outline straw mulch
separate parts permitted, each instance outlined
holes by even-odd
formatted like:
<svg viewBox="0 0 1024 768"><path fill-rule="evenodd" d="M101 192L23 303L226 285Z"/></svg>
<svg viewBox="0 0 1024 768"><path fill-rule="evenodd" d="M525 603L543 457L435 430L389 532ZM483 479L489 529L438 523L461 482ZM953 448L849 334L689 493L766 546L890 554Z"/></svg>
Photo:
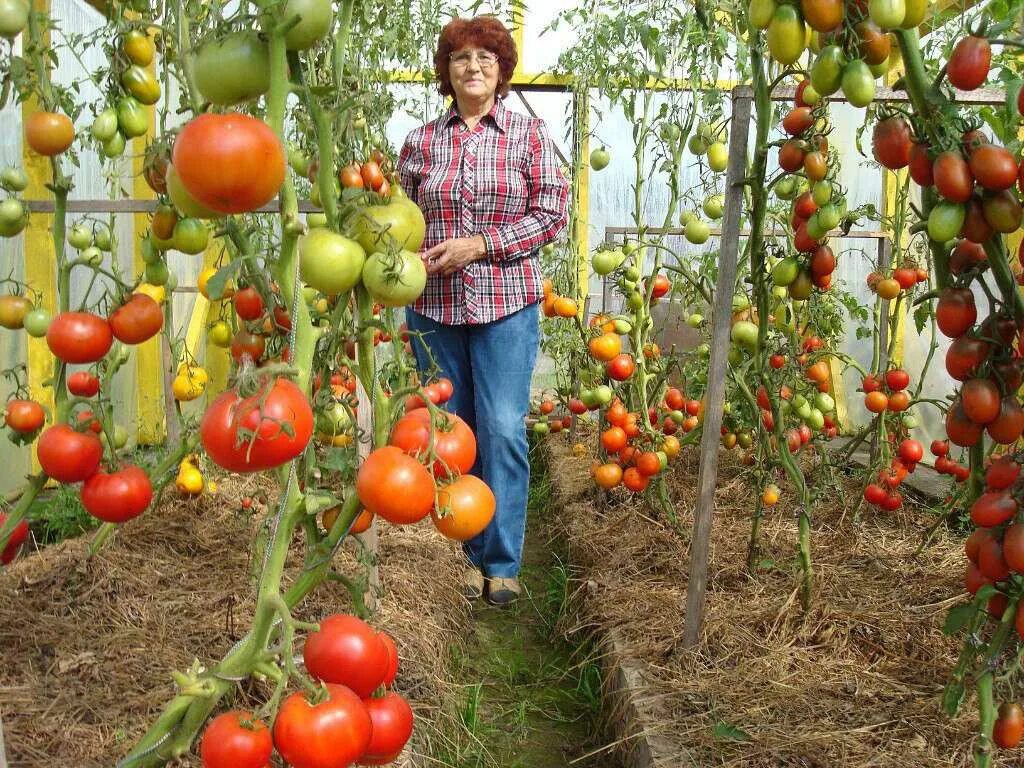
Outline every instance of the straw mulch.
<svg viewBox="0 0 1024 768"><path fill-rule="evenodd" d="M573 459L562 441L549 440L561 520L573 560L583 579L578 631L615 629L641 668L646 686L637 694L650 719L645 730L668 748L666 766L696 766L833 768L837 766L943 768L969 764L975 718L971 699L960 717L951 721L940 709L940 694L956 659L960 638L948 638L940 632L948 608L962 599L963 541L943 533L920 557L913 556L929 518L920 508L894 514L869 512L855 525L848 507L858 490L846 480L815 508L812 538L815 590L812 610L802 616L794 556L797 528L793 511L782 501L763 525L763 556L775 565L751 577L745 565L754 492L732 455L722 454L710 562L708 600L701 651L692 653L681 648L689 563L688 540L696 492L696 452L680 457L669 484L680 522L679 532L623 494L604 504L593 491L588 458ZM1003 765L1017 764L1012 753L1005 753Z"/></svg>
<svg viewBox="0 0 1024 768"><path fill-rule="evenodd" d="M216 496L184 501L169 494L160 507L125 525L97 558L86 559L87 540L69 540L19 560L0 575L0 709L11 768L113 766L142 734L174 691L169 672L188 668L196 658L206 665L217 662L248 629L254 602L249 577L249 548L257 519L241 511L238 499L257 490L259 478L225 477ZM437 670L445 670L449 645L460 637L469 615L458 590L458 551L429 525L396 528L381 526L382 603L372 623L393 635L399 649L401 666L396 688L410 699L418 717L412 752L425 738L448 690ZM347 591L336 583L324 582L295 613L309 622L351 608ZM295 575L302 560L298 536L286 580ZM235 703L259 706L249 687L240 690ZM355 557L348 550L337 557L343 571L354 566ZM179 765L199 765L196 758Z"/></svg>

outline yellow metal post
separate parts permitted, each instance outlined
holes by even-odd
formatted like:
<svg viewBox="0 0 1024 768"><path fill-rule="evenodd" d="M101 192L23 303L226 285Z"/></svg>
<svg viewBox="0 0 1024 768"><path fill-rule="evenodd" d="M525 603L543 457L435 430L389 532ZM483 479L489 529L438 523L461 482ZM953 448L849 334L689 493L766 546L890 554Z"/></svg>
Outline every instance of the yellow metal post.
<svg viewBox="0 0 1024 768"><path fill-rule="evenodd" d="M137 399L138 444L153 445L163 443L166 433L166 415L164 411L163 388L163 373L164 363L161 352L162 339L157 337L135 346ZM155 137L156 121L156 111L154 107L146 107L149 125L146 135L133 139L132 146L133 195L137 199L154 199L155 195L146 182L143 174L144 158L147 145ZM135 213L133 217L133 236L131 247L134 255L133 264L135 269L141 271L145 267L138 244L148 230L150 216L146 213ZM155 64L151 64L151 70L155 71ZM165 301L172 301L169 295Z"/></svg>
<svg viewBox="0 0 1024 768"><path fill-rule="evenodd" d="M589 142L590 106L588 89L576 92L581 102L575 110L576 116L576 129L582 138L578 142L580 157L577 161L579 172L576 185L576 238L579 297L581 304L589 292L589 171Z"/></svg>
<svg viewBox="0 0 1024 768"><path fill-rule="evenodd" d="M56 254L52 237L53 214L33 213L24 232L24 281L40 295L39 305L53 315L58 311ZM31 397L52 411L54 404L54 393L52 387L43 385L54 376L54 357L50 352L45 339L27 337L28 380ZM49 159L32 152L23 141L22 146L22 163L29 182L24 195L26 199L48 199L52 194L45 186L52 182L52 169ZM41 108L37 100L33 95L22 104L22 122ZM49 14L50 6L49 0L34 0L33 10ZM48 43L49 33L45 32L44 43Z"/></svg>

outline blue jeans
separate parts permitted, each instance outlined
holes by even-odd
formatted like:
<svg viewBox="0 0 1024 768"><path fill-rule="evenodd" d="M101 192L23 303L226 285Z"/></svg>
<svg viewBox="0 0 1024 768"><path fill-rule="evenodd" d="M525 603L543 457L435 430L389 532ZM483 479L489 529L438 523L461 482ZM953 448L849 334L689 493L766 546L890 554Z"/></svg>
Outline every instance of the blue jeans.
<svg viewBox="0 0 1024 768"><path fill-rule="evenodd" d="M465 543L463 548L469 559L490 578L514 578L519 574L525 530L529 475L528 446L524 419L528 411L532 375L539 344L538 307L533 305L493 322L477 325L445 325L407 309L406 318L409 330L421 333L443 376L452 380L454 391L448 407L467 422L476 435L478 452L472 474L481 477L494 493L497 503L494 519L483 533ZM428 371L431 364L418 336L412 336L412 344L420 372Z"/></svg>

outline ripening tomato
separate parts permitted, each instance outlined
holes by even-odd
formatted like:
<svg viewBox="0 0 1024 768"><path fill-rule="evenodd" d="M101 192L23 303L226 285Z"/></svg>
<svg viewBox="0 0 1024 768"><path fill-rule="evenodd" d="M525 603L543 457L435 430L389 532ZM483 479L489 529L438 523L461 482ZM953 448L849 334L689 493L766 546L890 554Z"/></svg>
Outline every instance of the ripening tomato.
<svg viewBox="0 0 1024 768"><path fill-rule="evenodd" d="M623 381L631 377L635 369L635 363L631 354L627 353L620 353L607 363L606 367L607 375L612 379L619 381Z"/></svg>
<svg viewBox="0 0 1024 768"><path fill-rule="evenodd" d="M417 522L430 513L434 506L435 484L430 472L418 461L395 446L386 446L373 451L360 467L356 480L356 491L365 508L393 524L409 524Z"/></svg>
<svg viewBox="0 0 1024 768"><path fill-rule="evenodd" d="M622 468L618 464L610 463L596 465L593 470L593 476L596 484L603 489L609 490L619 485L622 479L623 472Z"/></svg>
<svg viewBox="0 0 1024 768"><path fill-rule="evenodd" d="M973 326L977 319L977 310L973 294L970 289L949 287L943 290L940 296L935 309L936 322L941 332L949 338L955 338L964 334Z"/></svg>
<svg viewBox="0 0 1024 768"><path fill-rule="evenodd" d="M212 720L204 731L200 746L200 754L204 768L264 768L269 764L273 748L271 733L265 724L248 712L233 710L221 714Z"/></svg>
<svg viewBox="0 0 1024 768"><path fill-rule="evenodd" d="M113 311L108 319L113 336L123 343L132 345L141 343L155 336L163 328L164 314L159 304L151 297L142 293L135 293L122 305Z"/></svg>
<svg viewBox="0 0 1024 768"><path fill-rule="evenodd" d="M5 410L4 423L13 430L23 435L31 435L41 429L45 422L45 412L42 406L35 401L24 399L13 399L8 401Z"/></svg>
<svg viewBox="0 0 1024 768"><path fill-rule="evenodd" d="M54 356L66 363L93 363L104 357L113 343L113 334L110 324L106 319L87 312L63 312L55 317L49 325L46 335L47 343Z"/></svg>
<svg viewBox="0 0 1024 768"><path fill-rule="evenodd" d="M988 40L983 37L969 35L958 42L951 53L947 65L947 77L953 86L962 90L974 90L984 83L988 75L991 63L991 48Z"/></svg>
<svg viewBox="0 0 1024 768"><path fill-rule="evenodd" d="M987 192L982 199L982 209L985 220L995 231L1006 234L1012 233L1019 229L1024 215L1020 202L1013 190L1003 190L999 192Z"/></svg>
<svg viewBox="0 0 1024 768"><path fill-rule="evenodd" d="M354 763L364 754L372 736L372 721L360 697L344 685L327 684L328 700L312 706L303 693L295 693L287 697L281 705L273 726L273 744L286 763L294 768L345 768Z"/></svg>
<svg viewBox="0 0 1024 768"><path fill-rule="evenodd" d="M952 202L965 203L970 199L974 186L974 180L967 162L959 151L946 151L939 154L934 161L932 170L936 189L943 198Z"/></svg>
<svg viewBox="0 0 1024 768"><path fill-rule="evenodd" d="M241 363L245 357L249 357L254 363L258 363L263 357L267 340L262 335L250 333L241 328L231 339L230 343L231 355L236 362Z"/></svg>
<svg viewBox="0 0 1024 768"><path fill-rule="evenodd" d="M992 191L998 191L1012 187L1018 177L1018 166L1011 152L1004 147L992 144L984 144L973 151L969 159L969 168L977 183L986 189Z"/></svg>
<svg viewBox="0 0 1024 768"><path fill-rule="evenodd" d="M912 142L910 126L902 116L892 116L876 123L873 132L872 143L873 155L880 164L891 170L897 170L905 167L909 164Z"/></svg>
<svg viewBox="0 0 1024 768"><path fill-rule="evenodd" d="M380 697L364 699L364 704L370 716L372 724L372 736L364 754L358 760L359 765L370 766L388 765L396 760L413 732L414 722L413 712L404 698L393 692L389 692Z"/></svg>
<svg viewBox="0 0 1024 768"><path fill-rule="evenodd" d="M496 507L496 499L489 486L482 480L472 475L466 474L439 488L437 496L437 505L431 513L435 526L445 537L458 541L468 541L483 532L493 519ZM561 422L554 423L561 427Z"/></svg>
<svg viewBox="0 0 1024 768"><path fill-rule="evenodd" d="M595 337L591 338L588 344L588 350L593 358L602 362L609 362L621 352L621 336L612 332L607 332Z"/></svg>
<svg viewBox="0 0 1024 768"><path fill-rule="evenodd" d="M885 411L888 406L889 399L887 395L879 391L871 391L866 394L865 401L865 406L868 411L876 414Z"/></svg>
<svg viewBox="0 0 1024 768"><path fill-rule="evenodd" d="M784 118L782 124L784 130L792 136L797 136L801 134L813 124L814 120L811 108L805 107L798 107L792 109Z"/></svg>
<svg viewBox="0 0 1024 768"><path fill-rule="evenodd" d="M153 496L152 484L147 474L140 468L134 465L128 465L119 470L109 474L99 470L86 479L81 490L81 502L88 513L104 522L123 523L140 515L149 505Z"/></svg>
<svg viewBox="0 0 1024 768"><path fill-rule="evenodd" d="M631 466L624 470L622 478L623 485L630 491L634 493L642 492L648 485L650 481L649 477L644 475L635 467Z"/></svg>
<svg viewBox="0 0 1024 768"><path fill-rule="evenodd" d="M313 414L308 400L300 388L286 378L265 378L260 383L259 391L243 399L235 389L226 391L216 398L205 412L200 427L200 435L205 450L212 460L225 469L236 472L256 472L282 465L301 454L305 449L312 435L314 423Z"/></svg>
<svg viewBox="0 0 1024 768"><path fill-rule="evenodd" d="M798 141L794 140L788 140L782 146L779 151L778 160L780 167L791 173L795 172L802 168L805 156L805 152Z"/></svg>
<svg viewBox="0 0 1024 768"><path fill-rule="evenodd" d="M44 472L53 479L63 483L75 483L85 480L97 471L102 455L102 445L92 432L77 432L66 424L57 424L46 429L39 438L37 445L37 457Z"/></svg>
<svg viewBox="0 0 1024 768"><path fill-rule="evenodd" d="M433 447L436 457L432 470L435 477L444 477L449 474L462 475L469 473L476 458L476 440L472 431L460 417L446 412L442 412L443 423L433 426L429 409L419 408L409 412L397 422L391 433L389 444L400 448L411 456L425 458L430 447L431 431L435 432Z"/></svg>
<svg viewBox="0 0 1024 768"><path fill-rule="evenodd" d="M44 111L35 111L25 120L25 141L32 150L43 156L55 156L67 150L71 145L74 139L74 127L70 118L64 114Z"/></svg>
<svg viewBox="0 0 1024 768"><path fill-rule="evenodd" d="M370 696L382 684L388 669L388 649L376 631L362 619L352 615L339 613L327 617L319 623L319 630L308 634L303 650L303 656L307 671L314 679L329 683L344 685L363 698Z"/></svg>

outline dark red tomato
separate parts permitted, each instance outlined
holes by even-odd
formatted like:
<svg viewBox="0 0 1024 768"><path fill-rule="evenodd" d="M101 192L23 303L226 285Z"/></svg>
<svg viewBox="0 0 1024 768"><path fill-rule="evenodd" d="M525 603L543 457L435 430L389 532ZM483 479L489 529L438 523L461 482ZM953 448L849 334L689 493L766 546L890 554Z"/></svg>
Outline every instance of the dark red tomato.
<svg viewBox="0 0 1024 768"><path fill-rule="evenodd" d="M139 344L158 334L163 327L164 315L160 305L152 298L146 294L138 293L133 295L125 304L117 308L108 318L114 337L126 344Z"/></svg>
<svg viewBox="0 0 1024 768"><path fill-rule="evenodd" d="M797 140L788 140L782 146L779 151L778 160L780 167L784 170L791 173L795 172L802 168L805 155L805 151ZM1024 188L1024 182L1022 182L1022 188Z"/></svg>
<svg viewBox="0 0 1024 768"><path fill-rule="evenodd" d="M1003 749L1011 749L1016 748L1024 737L1024 711L1019 704L1004 701L999 707L998 716L994 725L992 738L996 745Z"/></svg>
<svg viewBox="0 0 1024 768"><path fill-rule="evenodd" d="M959 203L965 203L970 199L974 186L974 180L967 162L959 151L947 151L939 154L935 160L932 169L935 187L941 196L948 200Z"/></svg>
<svg viewBox="0 0 1024 768"><path fill-rule="evenodd" d="M113 333L110 325L106 319L87 312L63 312L53 319L48 328L46 335L47 343L54 356L66 363L91 363L102 359L110 349L113 341Z"/></svg>
<svg viewBox="0 0 1024 768"><path fill-rule="evenodd" d="M995 419L999 415L1000 403L1000 394L998 386L991 380L986 378L971 378L964 383L960 394L963 410L966 416L977 424L987 424Z"/></svg>
<svg viewBox="0 0 1024 768"><path fill-rule="evenodd" d="M102 445L92 432L77 432L66 424L58 424L46 429L39 438L37 445L37 457L44 472L53 479L63 483L75 483L85 480L97 471L102 454Z"/></svg>
<svg viewBox="0 0 1024 768"><path fill-rule="evenodd" d="M1005 455L993 461L986 471L985 476L986 487L993 491L1000 491L1011 487L1018 479L1021 471L1020 464L1010 455Z"/></svg>
<svg viewBox="0 0 1024 768"><path fill-rule="evenodd" d="M0 551L0 564L6 565L13 561L17 555L21 547L28 537L29 529L27 521L22 520L15 527L2 551ZM0 528L2 528L7 518L6 513L0 512Z"/></svg>
<svg viewBox="0 0 1024 768"><path fill-rule="evenodd" d="M885 378L886 386L893 392L897 392L906 389L910 382L910 375L905 371L899 368L890 370L885 373Z"/></svg>
<svg viewBox="0 0 1024 768"><path fill-rule="evenodd" d="M1009 576L1009 568L1004 557L1002 546L995 538L991 537L980 542L978 554L978 567L982 575L994 583L1001 581Z"/></svg>
<svg viewBox="0 0 1024 768"><path fill-rule="evenodd" d="M1003 551L1004 557L1010 569L1019 572L1024 572L1024 525L1014 523L1008 526L1003 536ZM979 530L988 530L986 529L976 529Z"/></svg>
<svg viewBox="0 0 1024 768"><path fill-rule="evenodd" d="M86 371L78 371L70 375L67 380L67 387L69 392L73 395L84 397L92 397L99 393L100 385L100 381L98 377Z"/></svg>
<svg viewBox="0 0 1024 768"><path fill-rule="evenodd" d="M941 332L949 338L955 338L964 334L973 326L977 319L977 310L973 294L968 288L950 288L943 290L937 303L935 312L937 324Z"/></svg>
<svg viewBox="0 0 1024 768"><path fill-rule="evenodd" d="M1002 190L1004 191L986 193L982 199L982 208L985 219L995 231L1007 234L1014 232L1020 228L1024 213L1016 194L1011 190Z"/></svg>
<svg viewBox="0 0 1024 768"><path fill-rule="evenodd" d="M961 135L961 146L964 152L968 157L978 148L984 145L991 143L989 138L980 128L967 131Z"/></svg>
<svg viewBox="0 0 1024 768"><path fill-rule="evenodd" d="M783 129L791 136L797 136L801 134L811 126L814 122L812 111L809 107L795 107L785 116L782 122Z"/></svg>
<svg viewBox="0 0 1024 768"><path fill-rule="evenodd" d="M927 187L932 185L934 181L932 168L933 162L929 155L930 146L926 143L920 142L916 142L911 148L909 156L909 166L908 171L912 179L919 185L923 187Z"/></svg>
<svg viewBox="0 0 1024 768"><path fill-rule="evenodd" d="M992 538L993 534L988 528L976 528L968 537L965 541L965 553L971 563L977 564L981 544L986 540Z"/></svg>
<svg viewBox="0 0 1024 768"><path fill-rule="evenodd" d="M964 412L961 401L957 400L950 407L946 416L946 431L950 441L961 447L972 447L978 443L982 435L982 426L972 421Z"/></svg>
<svg viewBox="0 0 1024 768"><path fill-rule="evenodd" d="M950 376L959 381L965 381L977 372L978 368L989 356L990 346L988 342L966 335L955 338L948 348L946 355L946 369Z"/></svg>
<svg viewBox="0 0 1024 768"><path fill-rule="evenodd" d="M976 264L987 260L984 250L979 245L989 239L993 233L993 229L985 216L982 200L973 195L965 207L965 218L960 233L969 243L959 243L958 248L951 257L950 268L953 272L953 261L957 261L955 275ZM977 245L977 250L971 252L972 259L967 260L963 258L964 254L958 253L959 245ZM976 258L980 251L980 259Z"/></svg>
<svg viewBox="0 0 1024 768"><path fill-rule="evenodd" d="M977 525L988 528L1000 525L1011 519L1016 513L1018 509L1018 504L1011 494L1004 491L997 492L987 492L981 495L972 505L970 511L971 519Z"/></svg>
<svg viewBox="0 0 1024 768"><path fill-rule="evenodd" d="M893 116L876 122L873 132L872 145L874 158L883 166L891 170L897 170L905 167L909 164L912 145L911 129L908 122L901 116Z"/></svg>
<svg viewBox="0 0 1024 768"><path fill-rule="evenodd" d="M817 211L818 207L813 198L811 192L804 192L794 201L794 213L801 218L808 219L811 215Z"/></svg>
<svg viewBox="0 0 1024 768"><path fill-rule="evenodd" d="M971 35L959 41L951 53L947 66L947 77L953 86L962 90L974 90L984 83L988 75L991 63L991 49L988 40L983 37Z"/></svg>
<svg viewBox="0 0 1024 768"><path fill-rule="evenodd" d="M109 474L99 470L84 481L81 491L81 499L86 511L98 519L112 523L123 523L140 515L149 505L153 496L153 488L148 476L140 467L129 465L120 470Z"/></svg>
<svg viewBox="0 0 1024 768"><path fill-rule="evenodd" d="M256 472L282 465L300 455L308 444L313 432L314 419L308 400L300 388L287 378L263 379L259 391L243 400L235 390L228 390L217 397L204 414L200 427L200 435L204 448L212 460L224 469L236 472Z"/></svg>
<svg viewBox="0 0 1024 768"><path fill-rule="evenodd" d="M267 768L274 748L270 731L262 721L254 719L252 713L233 710L224 713L213 719L204 731L200 746L200 752L203 768Z"/></svg>
<svg viewBox="0 0 1024 768"><path fill-rule="evenodd" d="M399 659L397 647L392 637L387 632L378 632L378 635L384 644L388 654L388 658L385 674L381 684L386 688L390 688L396 678L399 667Z"/></svg>
<svg viewBox="0 0 1024 768"><path fill-rule="evenodd" d="M931 453L936 456L947 456L949 451L949 445L947 441L939 440L933 440L930 446Z"/></svg>
<svg viewBox="0 0 1024 768"><path fill-rule="evenodd" d="M828 276L832 274L836 267L836 258L831 248L827 245L821 245L812 252L809 262L809 265L812 276L816 278Z"/></svg>
<svg viewBox="0 0 1024 768"><path fill-rule="evenodd" d="M392 691L378 698L368 698L363 701L372 721L372 734L370 742L359 761L359 765L374 766L388 765L396 760L412 734L414 722L413 713L405 699Z"/></svg>
<svg viewBox="0 0 1024 768"><path fill-rule="evenodd" d="M363 698L369 697L382 684L389 671L389 653L385 643L374 629L363 620L349 614L334 614L321 621L319 630L308 635L303 651L303 656L307 671L317 680L346 686Z"/></svg>
<svg viewBox="0 0 1024 768"><path fill-rule="evenodd" d="M984 585L993 583L980 570L974 562L969 563L965 579L965 588L968 593L972 595L976 594L979 589Z"/></svg>
<svg viewBox="0 0 1024 768"><path fill-rule="evenodd" d="M293 768L345 768L354 763L364 754L372 736L372 722L364 704L356 694L344 685L327 684L328 699L312 706L303 693L295 693L286 698L280 708L273 726L273 738L274 744L284 761Z"/></svg>
<svg viewBox="0 0 1024 768"><path fill-rule="evenodd" d="M250 286L241 289L236 292L233 299L236 312L241 319L245 320L256 320L263 314L264 308L264 303L258 291L254 288Z"/></svg>
<svg viewBox="0 0 1024 768"><path fill-rule="evenodd" d="M999 191L1012 187L1018 177L1018 166L1011 152L1004 147L992 144L985 144L974 150L969 159L969 167L977 183L989 191Z"/></svg>
<svg viewBox="0 0 1024 768"><path fill-rule="evenodd" d="M615 357L606 364L607 375L611 378L617 381L623 381L631 377L635 369L635 363L631 354L627 353L621 353Z"/></svg>
<svg viewBox="0 0 1024 768"><path fill-rule="evenodd" d="M430 448L431 431L434 435L433 449L436 457L432 470L435 477L446 477L450 474L456 475L465 474L471 470L476 458L476 441L473 432L459 416L442 411L444 423L437 425L432 424L431 415L427 408L418 408L407 413L396 424L391 433L389 444L398 447L411 456L425 458Z"/></svg>
<svg viewBox="0 0 1024 768"><path fill-rule="evenodd" d="M5 424L13 430L24 435L33 434L43 427L45 420L45 412L42 406L35 401L22 399L15 399L8 401L5 410Z"/></svg>
<svg viewBox="0 0 1024 768"><path fill-rule="evenodd" d="M1010 392L1016 392L1024 383L1024 359L1018 358L1004 360L993 362L992 367L993 372L997 379L1002 381L1005 391Z"/></svg>
<svg viewBox="0 0 1024 768"><path fill-rule="evenodd" d="M291 330L292 326L290 314L287 309L280 305L275 305L273 311L274 321L275 325L280 331L287 332Z"/></svg>
<svg viewBox="0 0 1024 768"><path fill-rule="evenodd" d="M261 360L265 352L266 339L260 335L251 333L241 328L233 337L231 343L231 354L235 361L241 363L244 357L248 356L254 363Z"/></svg>
<svg viewBox="0 0 1024 768"><path fill-rule="evenodd" d="M991 439L998 444L1005 445L1010 445L1016 442L1024 432L1024 410L1015 396L1008 396L1001 400L999 412L996 418L986 426L986 430Z"/></svg>

